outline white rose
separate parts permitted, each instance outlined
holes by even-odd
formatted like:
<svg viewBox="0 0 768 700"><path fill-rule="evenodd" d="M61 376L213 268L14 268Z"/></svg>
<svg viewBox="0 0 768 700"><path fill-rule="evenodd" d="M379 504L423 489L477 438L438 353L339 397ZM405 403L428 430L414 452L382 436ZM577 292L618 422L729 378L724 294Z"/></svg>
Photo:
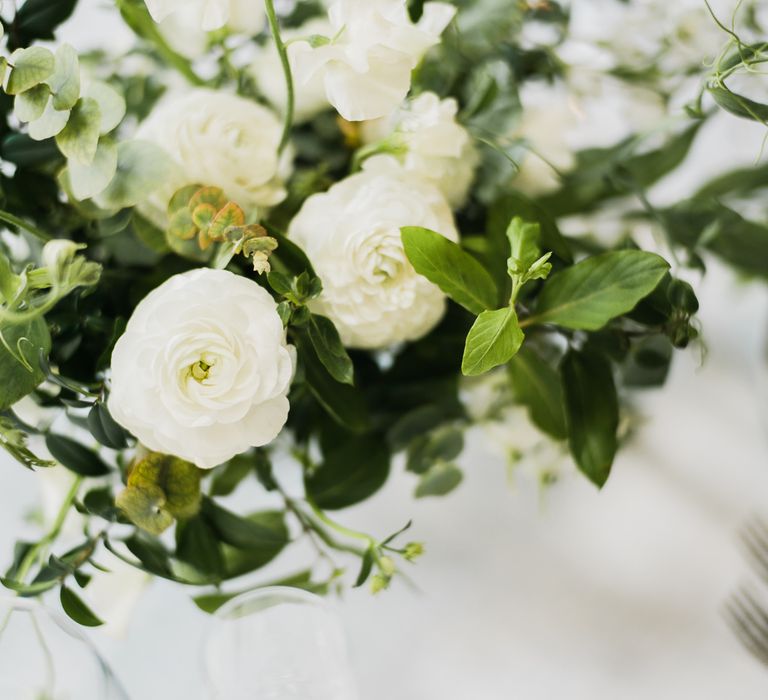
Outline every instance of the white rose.
<svg viewBox="0 0 768 700"><path fill-rule="evenodd" d="M374 349L421 338L438 323L445 310L445 297L437 287L415 272L403 250L400 228L404 226L419 226L431 229L454 241L458 238L450 207L440 192L432 185L403 171L395 160L383 155L366 161L364 171L335 184L328 192L311 196L291 223L288 233L306 252L323 283L323 292L312 309L331 318L337 326L344 344L350 347Z"/></svg>
<svg viewBox="0 0 768 700"><path fill-rule="evenodd" d="M434 93L426 92L408 103L390 118L367 122L363 126L362 131L364 142L371 143L391 137L394 145L406 148L401 160L406 170L435 184L443 193L454 208L458 208L465 203L479 160L470 135L464 127L456 121L458 105L453 98L442 100Z"/></svg>
<svg viewBox="0 0 768 700"><path fill-rule="evenodd" d="M260 47L252 64L251 71L262 93L278 112L284 113L287 101L287 88L279 55L271 39L267 45ZM296 123L301 123L309 120L329 107L324 82L317 76L306 84L296 87L294 119ZM314 18L297 28L283 31L283 39L287 42L316 35L325 36L333 33L330 23L326 18ZM296 53L301 50L297 43L289 43L287 49L292 70L296 71Z"/></svg>
<svg viewBox="0 0 768 700"><path fill-rule="evenodd" d="M272 297L254 281L225 271L199 269L173 277L154 290L138 305L112 355L112 387L108 407L114 418L150 449L183 458L202 468L211 468L254 446L265 445L275 438L285 423L289 412L288 392L295 364L295 350L286 344L285 332Z"/></svg>
<svg viewBox="0 0 768 700"><path fill-rule="evenodd" d="M203 31L211 31L227 26L236 31L247 33L257 33L263 28L265 21L265 12L263 3L252 0L145 0L148 9L154 20L159 23L175 15L184 15L195 19L196 26Z"/></svg>
<svg viewBox="0 0 768 700"><path fill-rule="evenodd" d="M344 118L350 121L358 121L386 116L399 106L409 91L412 71L429 48L438 43L440 36L455 14L456 8L444 2L426 2L422 19L416 25L410 20L405 0L336 0L330 7L329 13L332 29L329 43L312 48L307 42L299 42L294 52L298 90L309 84L319 76L324 82L328 100Z"/></svg>
<svg viewBox="0 0 768 700"><path fill-rule="evenodd" d="M178 166L164 187L138 208L161 228L165 226L167 204L175 191L186 185L198 183L203 185L220 187L227 196L247 211L279 204L286 196L284 182L290 174L291 156L287 149L281 158L278 149L282 133L282 125L274 113L253 101L227 93L204 89L196 89L184 94L173 95L158 106L138 129L136 138L152 142L164 149Z"/></svg>

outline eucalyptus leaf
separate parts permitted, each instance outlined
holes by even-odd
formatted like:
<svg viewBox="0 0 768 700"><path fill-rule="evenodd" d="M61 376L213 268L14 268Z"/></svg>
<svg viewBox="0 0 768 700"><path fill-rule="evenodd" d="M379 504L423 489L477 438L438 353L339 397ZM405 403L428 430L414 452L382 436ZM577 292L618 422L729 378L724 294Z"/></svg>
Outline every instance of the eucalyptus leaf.
<svg viewBox="0 0 768 700"><path fill-rule="evenodd" d="M436 232L417 227L406 227L400 230L406 255L416 271L435 284L452 299L473 313L478 314L487 309L495 307L497 303L498 292L491 277L479 262L457 244Z"/></svg>
<svg viewBox="0 0 768 700"><path fill-rule="evenodd" d="M6 92L11 95L17 95L38 85L46 80L54 73L55 65L54 54L48 49L38 46L18 49L11 54L10 63L12 67L6 87Z"/></svg>
<svg viewBox="0 0 768 700"><path fill-rule="evenodd" d="M561 366L569 440L570 451L579 469L599 488L607 481L618 447L617 433L619 421L618 399L610 363L600 355L571 350L564 358Z"/></svg>
<svg viewBox="0 0 768 700"><path fill-rule="evenodd" d="M78 54L70 44L61 44L57 50L55 56L55 69L53 75L46 81L53 95L52 104L56 110L70 110L74 108L80 96L80 70Z"/></svg>
<svg viewBox="0 0 768 700"><path fill-rule="evenodd" d="M467 376L472 376L482 374L497 366L504 364L513 358L520 348L525 336L520 328L516 312L511 306L502 309L482 312L477 318L467 337L462 364L462 373Z"/></svg>
<svg viewBox="0 0 768 700"><path fill-rule="evenodd" d="M92 198L100 194L107 188L114 177L117 170L118 156L118 145L110 139L101 138L94 159L90 164L85 165L75 160L70 160L68 167L68 176L72 194L79 200L84 200Z"/></svg>
<svg viewBox="0 0 768 700"><path fill-rule="evenodd" d="M91 98L86 97L80 99L70 113L69 119L65 127L56 137L57 144L64 155L70 160L83 165L90 165L94 160L99 142L101 113L98 103Z"/></svg>
<svg viewBox="0 0 768 700"><path fill-rule="evenodd" d="M50 91L46 85L42 84L34 87L16 96L14 103L14 112L19 121L25 123L32 122L40 118L44 113L50 97Z"/></svg>
<svg viewBox="0 0 768 700"><path fill-rule="evenodd" d="M112 86L102 81L91 81L84 90L84 96L95 100L99 107L100 120L99 129L101 135L105 135L111 132L120 124L126 113L126 103L124 97Z"/></svg>
<svg viewBox="0 0 768 700"><path fill-rule="evenodd" d="M548 280L539 296L534 316L528 320L529 324L550 323L573 329L596 330L601 328L612 319L630 311L645 297L653 291L669 269L669 264L661 257L652 253L634 250L627 250L607 253L588 258L581 262L554 275Z"/></svg>
<svg viewBox="0 0 768 700"><path fill-rule="evenodd" d="M60 134L67 125L70 117L70 111L59 111L54 108L52 100L48 102L42 115L34 121L29 124L28 131L30 138L36 141L44 141Z"/></svg>

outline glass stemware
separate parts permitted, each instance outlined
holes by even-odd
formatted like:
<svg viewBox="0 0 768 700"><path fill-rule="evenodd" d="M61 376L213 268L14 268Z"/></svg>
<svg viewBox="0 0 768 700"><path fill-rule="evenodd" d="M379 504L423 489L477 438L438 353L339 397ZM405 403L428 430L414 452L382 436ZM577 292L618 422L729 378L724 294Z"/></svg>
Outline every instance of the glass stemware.
<svg viewBox="0 0 768 700"><path fill-rule="evenodd" d="M78 628L64 617L48 609L38 602L21 598L0 598L0 697L4 700L129 700L127 696L103 659Z"/></svg>
<svg viewBox="0 0 768 700"><path fill-rule="evenodd" d="M314 594L292 588L272 587L249 592L230 601L217 612L205 647L205 659L209 681L215 698L224 700L359 700L348 662L345 635L340 621L327 602Z"/></svg>

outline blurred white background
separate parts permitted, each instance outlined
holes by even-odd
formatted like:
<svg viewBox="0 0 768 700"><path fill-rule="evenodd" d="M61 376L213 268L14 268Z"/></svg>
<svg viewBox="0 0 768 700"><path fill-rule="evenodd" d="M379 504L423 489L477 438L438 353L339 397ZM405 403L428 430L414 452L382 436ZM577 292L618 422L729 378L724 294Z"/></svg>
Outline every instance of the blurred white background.
<svg viewBox="0 0 768 700"><path fill-rule="evenodd" d="M621 453L607 487L599 494L584 478L568 477L541 498L536 485L521 478L512 489L503 462L476 433L464 458L466 482L447 499L413 501L413 479L399 471L372 501L338 515L345 524L383 536L413 517L412 537L427 542L427 554L411 572L422 592L414 592L401 583L375 598L364 589L349 592L336 605L346 627L363 700L469 700L634 699L762 700L768 691L768 673L741 649L722 620L722 602L750 572L738 542L738 529L752 513L768 513L768 369L765 353L768 287L741 281L715 261L698 288L708 353L704 363L696 350L678 354L666 389L638 395L645 422L632 444ZM135 700L204 698L201 643L209 623L184 590L156 581L134 608L125 636L116 639L96 630L91 635ZM725 116L709 127L684 172L656 188L666 200L684 194L694 184L732 164L754 162L764 131ZM39 499L35 476L1 456L0 552L9 553L13 541L22 534L22 518ZM129 41L112 10L94 0L82 0L78 14L67 26L65 36L79 48L109 42L113 46ZM301 552L286 553L265 572L264 580L302 566Z"/></svg>

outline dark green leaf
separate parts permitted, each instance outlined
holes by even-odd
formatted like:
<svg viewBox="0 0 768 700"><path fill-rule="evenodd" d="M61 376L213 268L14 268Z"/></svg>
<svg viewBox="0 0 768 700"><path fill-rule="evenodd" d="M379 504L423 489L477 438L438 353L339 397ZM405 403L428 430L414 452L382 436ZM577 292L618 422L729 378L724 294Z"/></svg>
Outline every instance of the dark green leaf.
<svg viewBox="0 0 768 700"><path fill-rule="evenodd" d="M15 45L28 45L35 39L53 39L55 29L71 15L77 3L77 0L26 0L16 15L13 25L13 31L10 35Z"/></svg>
<svg viewBox="0 0 768 700"><path fill-rule="evenodd" d="M101 402L97 402L90 411L87 418L90 431L94 438L101 444L109 448L118 450L126 448L128 445L127 439L128 435L124 429L116 423L109 412L106 404Z"/></svg>
<svg viewBox="0 0 768 700"><path fill-rule="evenodd" d="M370 548L366 550L362 560L361 568L355 583L353 587L358 588L365 584L371 573L373 567L375 551Z"/></svg>
<svg viewBox="0 0 768 700"><path fill-rule="evenodd" d="M401 229L402 240L407 257L417 272L435 284L452 299L473 313L478 314L497 305L498 292L492 278L479 262L457 244L438 233L420 227L406 227Z"/></svg>
<svg viewBox="0 0 768 700"><path fill-rule="evenodd" d="M96 453L71 439L61 435L49 434L46 438L46 446L55 460L74 473L87 477L96 477L108 475L112 471Z"/></svg>
<svg viewBox="0 0 768 700"><path fill-rule="evenodd" d="M600 355L571 351L565 357L561 365L570 449L578 468L598 487L602 487L608 478L618 445L617 434L619 419L618 400L610 363Z"/></svg>
<svg viewBox="0 0 768 700"><path fill-rule="evenodd" d="M0 336L4 342L0 342L0 410L5 410L30 393L46 378L38 365L37 358L42 353L46 355L50 349L50 335L44 319L38 318L28 323L11 325L0 323ZM23 365L19 358L24 358L28 366Z"/></svg>
<svg viewBox="0 0 768 700"><path fill-rule="evenodd" d="M224 561L220 545L215 532L205 519L199 516L179 524L176 534L177 541L176 556L182 561L192 566L200 572L220 580L224 574Z"/></svg>
<svg viewBox="0 0 768 700"><path fill-rule="evenodd" d="M305 485L308 496L321 508L331 510L344 508L369 498L385 483L389 472L390 456L385 442L380 436L368 435L366 436L352 436L325 452L322 464L311 473L305 476Z"/></svg>
<svg viewBox="0 0 768 700"><path fill-rule="evenodd" d="M60 592L60 600L63 609L70 618L79 624L88 627L96 627L104 624L79 597L79 596L66 586L62 585Z"/></svg>
<svg viewBox="0 0 768 700"><path fill-rule="evenodd" d="M735 116L748 119L762 123L768 122L768 104L760 103L750 99L744 96L733 92L724 86L710 86L708 89L714 98L718 105Z"/></svg>
<svg viewBox="0 0 768 700"><path fill-rule="evenodd" d="M460 455L464 446L463 434L459 429L452 427L447 427L425 435L421 435L414 440L409 447L407 459L407 470L415 473L422 474L426 472L438 461L451 461Z"/></svg>
<svg viewBox="0 0 768 700"><path fill-rule="evenodd" d="M608 321L632 310L642 298L650 294L669 269L669 264L661 257L652 253L634 250L626 250L607 253L589 258L552 276L545 285L539 297L535 315L528 323L550 323L574 329L595 330L602 328Z"/></svg>
<svg viewBox="0 0 768 700"><path fill-rule="evenodd" d="M568 436L565 418L562 387L559 374L533 350L524 346L508 366L516 400L528 407L531 418L536 426L556 439L561 440Z"/></svg>
<svg viewBox="0 0 768 700"><path fill-rule="evenodd" d="M332 321L324 316L312 313L307 329L309 337L318 357L329 373L335 380L341 383L354 385L354 368L351 360L341 340L338 332Z"/></svg>
<svg viewBox="0 0 768 700"><path fill-rule="evenodd" d="M236 548L247 550L251 549L282 548L288 541L288 534L281 516L278 523L272 516L265 518L258 514L247 517L243 517L225 509L217 504L211 498L203 498L202 514L211 525L221 541L226 543Z"/></svg>
<svg viewBox="0 0 768 700"><path fill-rule="evenodd" d="M237 487L247 476L256 474L256 461L253 455L241 455L234 458L214 471L209 493L212 496L227 496L234 492Z"/></svg>

